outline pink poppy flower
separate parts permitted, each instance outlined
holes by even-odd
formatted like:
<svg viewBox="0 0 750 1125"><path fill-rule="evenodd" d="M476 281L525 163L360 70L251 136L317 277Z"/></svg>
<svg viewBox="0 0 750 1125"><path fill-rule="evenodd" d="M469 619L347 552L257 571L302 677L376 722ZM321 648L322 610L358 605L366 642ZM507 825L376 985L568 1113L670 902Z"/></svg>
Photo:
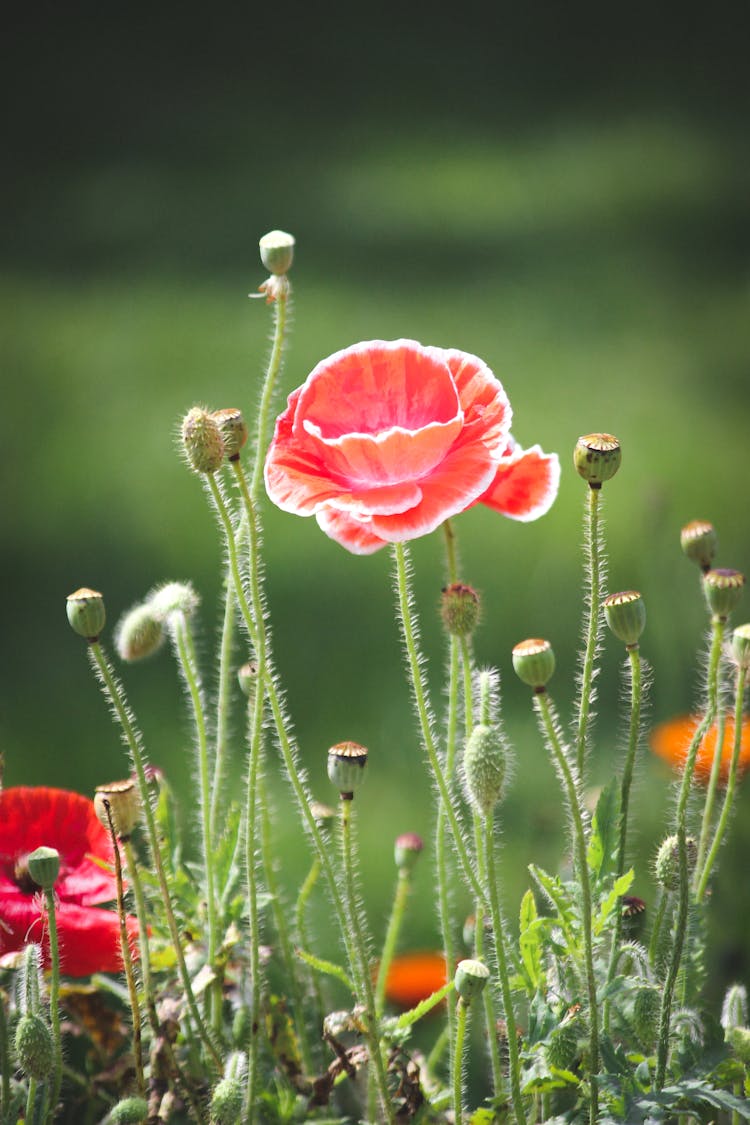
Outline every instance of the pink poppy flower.
<svg viewBox="0 0 750 1125"><path fill-rule="evenodd" d="M304 384L290 395L286 410L279 416L265 466L266 487L271 500L286 512L315 517L324 532L354 553L368 554L390 543L405 541L429 533L447 519L481 500L517 519L534 518L551 504L557 489L557 457L543 455L540 450L518 451L510 434L512 411L503 387L483 361L462 351L426 347L410 340L362 342L328 357L316 366Z"/></svg>
<svg viewBox="0 0 750 1125"><path fill-rule="evenodd" d="M61 970L66 976L79 977L98 972L118 972L122 967L118 914L96 905L116 899L116 883L111 868L114 859L108 835L96 817L92 800L71 792L45 787L15 787L0 792L0 955L21 949L26 943L41 943L45 964L49 965L49 941L43 895L29 877L26 857L39 846L55 847L61 857L60 872L54 887ZM138 935L137 918L127 918L129 936L133 947Z"/></svg>

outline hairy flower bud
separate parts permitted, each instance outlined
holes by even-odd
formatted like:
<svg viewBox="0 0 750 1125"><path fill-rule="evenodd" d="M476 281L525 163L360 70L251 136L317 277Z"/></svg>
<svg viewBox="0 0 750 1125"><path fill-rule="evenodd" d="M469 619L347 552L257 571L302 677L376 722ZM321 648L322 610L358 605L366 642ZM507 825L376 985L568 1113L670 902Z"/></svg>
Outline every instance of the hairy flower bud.
<svg viewBox="0 0 750 1125"><path fill-rule="evenodd" d="M408 832L398 836L395 841L394 848L394 858L396 866L400 871L412 872L424 847L424 842L420 836L412 832Z"/></svg>
<svg viewBox="0 0 750 1125"><path fill-rule="evenodd" d="M54 1066L54 1046L51 1031L44 1019L39 1014L27 1013L20 1018L16 1028L15 1039L15 1049L19 1065L27 1077L43 1082L51 1076Z"/></svg>
<svg viewBox="0 0 750 1125"><path fill-rule="evenodd" d="M221 434L224 445L225 454L230 461L235 461L239 459L240 451L246 443L248 438L248 429L241 410L237 408L227 408L212 412L211 416L217 424Z"/></svg>
<svg viewBox="0 0 750 1125"><path fill-rule="evenodd" d="M480 601L478 593L470 586L459 583L452 583L443 589L441 600L441 616L446 630L450 635L460 637L468 637L473 633L478 623L480 611Z"/></svg>
<svg viewBox="0 0 750 1125"><path fill-rule="evenodd" d="M725 621L740 602L745 581L744 575L737 570L724 568L709 569L704 575L703 584L704 592L708 607L716 621Z"/></svg>
<svg viewBox="0 0 750 1125"><path fill-rule="evenodd" d="M224 458L224 444L220 429L214 417L205 408L193 407L182 421L182 443L189 464L195 472L203 474L212 474L220 468Z"/></svg>
<svg viewBox="0 0 750 1125"><path fill-rule="evenodd" d="M490 977L490 971L484 963L473 959L464 959L457 964L454 980L456 990L463 1001L467 1004L482 993Z"/></svg>
<svg viewBox="0 0 750 1125"><path fill-rule="evenodd" d="M675 892L679 890L679 856L677 835L669 835L660 846L656 858L654 871L656 880L665 890ZM697 843L693 837L687 837L686 844L688 879L693 875L697 861Z"/></svg>
<svg viewBox="0 0 750 1125"><path fill-rule="evenodd" d="M721 1024L726 1031L734 1027L746 1027L748 1018L748 1000L747 991L744 985L735 982L726 992L722 1006L721 1017Z"/></svg>
<svg viewBox="0 0 750 1125"><path fill-rule="evenodd" d="M210 1105L211 1121L217 1125L234 1125L241 1117L243 1101L243 1082L236 1077L221 1079L214 1088Z"/></svg>
<svg viewBox="0 0 750 1125"><path fill-rule="evenodd" d="M260 238L259 245L261 260L264 266L271 274L280 275L286 274L292 266L295 244L295 238L290 234L280 230L273 230Z"/></svg>
<svg viewBox="0 0 750 1125"><path fill-rule="evenodd" d="M637 990L634 1001L633 1010L633 1025L636 1036L641 1046L645 1052L650 1053L657 1039L661 1006L661 991L650 985Z"/></svg>
<svg viewBox="0 0 750 1125"><path fill-rule="evenodd" d="M621 465L621 448L618 439L611 434L601 433L593 433L579 438L574 449L574 466L583 479L587 481L592 489L600 489L601 485L615 475Z"/></svg>
<svg viewBox="0 0 750 1125"><path fill-rule="evenodd" d="M463 759L463 772L469 798L481 815L487 818L501 797L506 774L507 750L500 728L494 724L476 724L465 744Z"/></svg>
<svg viewBox="0 0 750 1125"><path fill-rule="evenodd" d="M190 618L197 610L200 604L200 599L191 583L172 581L156 587L148 597L148 602L154 615L161 620L167 620L172 613L178 613Z"/></svg>
<svg viewBox="0 0 750 1125"><path fill-rule="evenodd" d="M129 839L140 818L141 810L140 797L133 778L102 785L97 787L94 798L94 808L98 819L106 830L110 829L110 817L116 835L123 840Z"/></svg>
<svg viewBox="0 0 750 1125"><path fill-rule="evenodd" d="M47 891L51 891L58 877L60 869L60 855L56 848L41 846L28 855L27 860L28 871L32 881Z"/></svg>
<svg viewBox="0 0 750 1125"><path fill-rule="evenodd" d="M512 650L512 659L515 672L523 682L538 692L544 691L545 687L555 670L555 658L553 649L549 641L543 639L531 638L518 643Z"/></svg>
<svg viewBox="0 0 750 1125"><path fill-rule="evenodd" d="M734 629L732 637L732 647L734 658L738 666L739 666L750 672L750 623L746 623Z"/></svg>
<svg viewBox="0 0 750 1125"><path fill-rule="evenodd" d="M121 659L127 662L136 662L147 658L157 652L164 642L165 636L162 617L156 615L150 601L135 606L120 619L115 632L115 647Z"/></svg>
<svg viewBox="0 0 750 1125"><path fill-rule="evenodd" d="M714 527L710 522L701 520L692 520L681 529L680 538L681 547L685 555L692 561L696 562L704 572L710 569L717 550L717 535Z"/></svg>
<svg viewBox="0 0 750 1125"><path fill-rule="evenodd" d="M142 1098L133 1096L121 1100L110 1110L108 1121L111 1125L139 1125L147 1119L149 1111L148 1103Z"/></svg>
<svg viewBox="0 0 750 1125"><path fill-rule="evenodd" d="M360 785L364 777L364 770L367 762L368 750L355 742L345 741L330 748L328 752L328 775L331 781L339 790L342 799L351 800L355 791Z"/></svg>
<svg viewBox="0 0 750 1125"><path fill-rule="evenodd" d="M546 1046L546 1054L548 1063L556 1069L570 1071L575 1064L580 1054L579 1041L582 1035L582 1031L579 1020L575 1017L565 1020L550 1033Z"/></svg>
<svg viewBox="0 0 750 1125"><path fill-rule="evenodd" d="M68 620L71 626L76 633L91 642L97 641L105 624L106 615L104 602L102 594L86 587L82 587L67 597L66 607Z"/></svg>
<svg viewBox="0 0 750 1125"><path fill-rule="evenodd" d="M646 619L646 610L641 594L631 590L616 593L608 596L603 602L603 606L608 625L613 634L629 648L637 647L639 639L645 627Z"/></svg>

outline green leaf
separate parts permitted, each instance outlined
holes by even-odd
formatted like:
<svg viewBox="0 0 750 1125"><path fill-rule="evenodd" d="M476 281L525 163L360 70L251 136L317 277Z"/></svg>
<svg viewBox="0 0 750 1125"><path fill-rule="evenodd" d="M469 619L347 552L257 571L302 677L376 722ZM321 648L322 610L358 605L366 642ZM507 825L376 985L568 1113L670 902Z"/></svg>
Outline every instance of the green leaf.
<svg viewBox="0 0 750 1125"><path fill-rule="evenodd" d="M618 906L620 898L627 892L634 879L634 872L632 869L614 881L611 891L601 903L592 924L595 936L599 935L604 929L609 918Z"/></svg>
<svg viewBox="0 0 750 1125"><path fill-rule="evenodd" d="M297 957L299 957L318 972L331 976L342 982L353 995L356 991L353 984L346 972L342 967L326 960L317 957L312 954L301 949L296 949Z"/></svg>
<svg viewBox="0 0 750 1125"><path fill-rule="evenodd" d="M614 871L616 861L619 832L620 790L618 781L614 778L601 792L593 818L591 835L587 853L587 860L589 868L596 880Z"/></svg>
<svg viewBox="0 0 750 1125"><path fill-rule="evenodd" d="M575 937L575 903L565 887L559 878L551 876L542 869L531 863L528 869L534 879L558 911L557 921L564 934L568 949L574 954L577 950L578 944Z"/></svg>
<svg viewBox="0 0 750 1125"><path fill-rule="evenodd" d="M424 1016L446 997L451 990L455 987L455 982L452 980L423 1000L412 1009L401 1014L396 1022L396 1029L401 1030L412 1025Z"/></svg>
<svg viewBox="0 0 750 1125"><path fill-rule="evenodd" d="M522 899L520 914L520 932L519 945L522 962L527 974L530 987L527 991L536 992L543 978L540 935L540 930L536 905L532 890L527 890Z"/></svg>

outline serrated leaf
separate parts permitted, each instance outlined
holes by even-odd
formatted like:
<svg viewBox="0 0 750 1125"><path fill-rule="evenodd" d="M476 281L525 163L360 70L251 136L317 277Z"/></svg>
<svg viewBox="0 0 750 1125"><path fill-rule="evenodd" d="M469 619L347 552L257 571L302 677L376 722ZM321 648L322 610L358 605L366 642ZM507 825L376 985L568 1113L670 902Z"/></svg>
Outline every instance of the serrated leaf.
<svg viewBox="0 0 750 1125"><path fill-rule="evenodd" d="M551 876L542 869L531 863L528 869L534 879L558 911L557 922L564 934L569 950L574 953L577 948L577 944L574 933L575 905L566 888L562 883L559 878Z"/></svg>
<svg viewBox="0 0 750 1125"><path fill-rule="evenodd" d="M522 899L520 914L520 927L519 948L523 965L526 971L531 990L536 991L539 987L543 977L542 966L542 953L537 910L535 900L531 890L527 890Z"/></svg>
<svg viewBox="0 0 750 1125"><path fill-rule="evenodd" d="M595 937L601 933L610 917L618 907L620 898L627 892L634 879L634 873L632 869L617 879L616 879L610 892L600 905L592 924Z"/></svg>
<svg viewBox="0 0 750 1125"><path fill-rule="evenodd" d="M596 881L613 871L616 858L619 830L620 790L618 781L614 778L601 792L593 818L591 835L587 852L587 864Z"/></svg>

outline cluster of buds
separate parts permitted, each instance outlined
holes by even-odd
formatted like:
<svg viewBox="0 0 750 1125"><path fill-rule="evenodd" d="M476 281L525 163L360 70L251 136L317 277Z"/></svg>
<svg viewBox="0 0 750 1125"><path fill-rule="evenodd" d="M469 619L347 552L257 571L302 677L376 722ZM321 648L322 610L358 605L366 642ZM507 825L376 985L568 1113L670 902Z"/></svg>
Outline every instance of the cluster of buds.
<svg viewBox="0 0 750 1125"><path fill-rule="evenodd" d="M198 474L213 475L223 464L225 457L231 462L237 461L248 437L248 430L242 412L237 408L226 408L214 411L198 406L189 409L182 422L181 435L183 448L188 465Z"/></svg>

